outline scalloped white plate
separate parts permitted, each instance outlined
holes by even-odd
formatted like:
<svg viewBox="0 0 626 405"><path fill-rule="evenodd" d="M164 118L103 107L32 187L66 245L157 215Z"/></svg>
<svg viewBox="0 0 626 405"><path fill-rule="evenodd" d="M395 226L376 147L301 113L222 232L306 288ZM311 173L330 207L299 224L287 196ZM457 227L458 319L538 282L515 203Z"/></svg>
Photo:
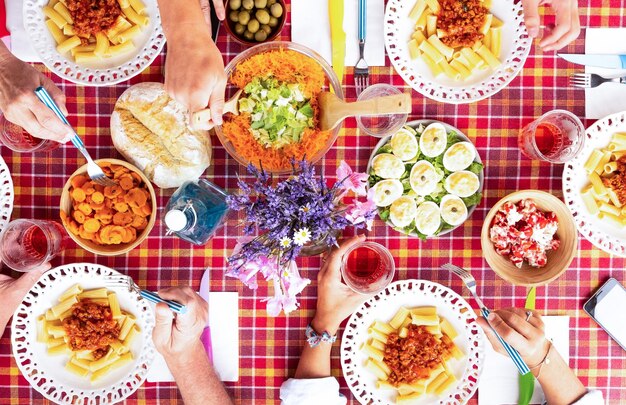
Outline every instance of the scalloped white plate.
<svg viewBox="0 0 626 405"><path fill-rule="evenodd" d="M477 389L484 362L485 351L484 346L485 337L483 331L477 323L475 313L467 302L460 296L448 288L436 283L424 280L406 280L395 282L363 303L351 316L342 337L341 350L341 363L344 377L355 398L362 404L394 404L396 395L396 390L376 389L376 377L363 366L368 356L359 348L368 338L367 330L375 320L389 321L402 305L408 308L424 306L436 306L439 315L447 319L459 334L454 342L466 355L462 361L453 360L450 365L457 380L457 384L439 396L428 394L417 400L414 404L463 404L471 398Z"/></svg>
<svg viewBox="0 0 626 405"><path fill-rule="evenodd" d="M48 356L45 343L37 342L37 317L56 304L59 296L72 285L79 284L85 289L101 288L106 286L104 277L108 275L120 275L117 271L97 264L79 263L57 267L44 274L25 297L13 316L11 338L13 354L22 374L34 389L53 402L61 404L87 403L92 404L116 403L126 398L136 391L144 382L154 359L155 351L151 336L154 325L154 316L149 304L136 293L123 288L115 289L121 308L135 316L141 332L138 338L134 340L131 351L135 360L127 365L114 370L93 384L87 378L83 378L66 371L64 367L68 359L66 355Z"/></svg>
<svg viewBox="0 0 626 405"><path fill-rule="evenodd" d="M565 204L571 212L579 232L594 245L604 251L622 257L626 257L626 231L622 228L618 228L590 214L587 210L580 193L583 187L589 183L587 174L583 167L594 149L607 147L613 134L617 132L626 132L626 111L614 114L597 121L586 130L586 137L584 146L580 153L573 159L565 164L562 181Z"/></svg>
<svg viewBox="0 0 626 405"><path fill-rule="evenodd" d="M156 0L142 0L146 6L146 13L150 18L150 23L132 40L136 47L133 51L114 57L104 59L89 65L80 65L74 62L70 53L60 54L56 51L56 44L45 23L45 17L42 11L43 7L48 4L49 0L25 0L23 6L23 14L24 26L31 43L45 65L56 74L65 79L74 83L95 86L103 86L118 83L132 78L149 66L160 53L165 43L165 37L162 30L160 16Z"/></svg>
<svg viewBox="0 0 626 405"><path fill-rule="evenodd" d="M387 4L385 16L385 44L388 55L395 69L410 86L418 92L431 99L442 102L456 104L469 103L490 97L498 92L512 81L522 69L532 44L523 21L523 11L521 1L517 0L498 0L492 2L491 12L504 23L501 36L501 52L500 59L503 63L496 70L490 69L474 72L468 79L461 81L455 81L442 74L435 78L427 65L421 60L414 60L410 58L407 44L414 29L414 22L407 18L416 0L390 0Z"/></svg>
<svg viewBox="0 0 626 405"><path fill-rule="evenodd" d="M14 200L14 190L11 175L8 167L3 158L0 155L0 234L4 230L10 219L12 212Z"/></svg>

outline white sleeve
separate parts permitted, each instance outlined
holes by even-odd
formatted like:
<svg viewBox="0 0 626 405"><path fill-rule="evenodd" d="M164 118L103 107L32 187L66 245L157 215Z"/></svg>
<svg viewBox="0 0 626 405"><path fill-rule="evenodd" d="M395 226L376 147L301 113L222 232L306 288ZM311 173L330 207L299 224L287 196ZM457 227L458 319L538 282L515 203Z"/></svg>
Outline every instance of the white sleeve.
<svg viewBox="0 0 626 405"><path fill-rule="evenodd" d="M571 405L605 405L604 401L603 396L601 391L588 391L586 395Z"/></svg>
<svg viewBox="0 0 626 405"><path fill-rule="evenodd" d="M339 384L334 377L328 377L324 378L304 379L289 379L283 383L280 389L280 397L282 405L317 405L321 404L328 405L345 405L347 401L345 397L339 393Z"/></svg>

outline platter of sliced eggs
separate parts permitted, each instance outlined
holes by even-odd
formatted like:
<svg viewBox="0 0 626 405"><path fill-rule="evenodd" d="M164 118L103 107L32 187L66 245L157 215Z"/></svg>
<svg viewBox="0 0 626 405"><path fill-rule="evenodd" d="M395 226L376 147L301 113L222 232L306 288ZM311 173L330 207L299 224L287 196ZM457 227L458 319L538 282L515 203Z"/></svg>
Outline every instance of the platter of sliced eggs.
<svg viewBox="0 0 626 405"><path fill-rule="evenodd" d="M484 168L478 152L467 136L457 129L440 121L430 120L417 120L408 123L396 133L381 139L374 149L368 165L369 183L373 199L378 208L379 217L398 232L425 239L446 234L463 224L481 201L484 176Z"/></svg>

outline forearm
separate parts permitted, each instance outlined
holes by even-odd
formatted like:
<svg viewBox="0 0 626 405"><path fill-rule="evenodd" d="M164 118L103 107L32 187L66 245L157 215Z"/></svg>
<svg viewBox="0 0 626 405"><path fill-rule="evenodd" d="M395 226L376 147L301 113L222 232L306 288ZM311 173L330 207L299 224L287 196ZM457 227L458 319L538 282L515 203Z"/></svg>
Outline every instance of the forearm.
<svg viewBox="0 0 626 405"><path fill-rule="evenodd" d="M208 358L201 343L199 342L188 350L184 355L174 356L166 356L166 361L174 377L186 405L192 405L231 404L232 402L213 367L209 362Z"/></svg>
<svg viewBox="0 0 626 405"><path fill-rule="evenodd" d="M191 34L188 30L197 28L205 29L210 33L211 29L210 22L205 21L200 4L199 0L158 0L163 30L168 41L176 40Z"/></svg>
<svg viewBox="0 0 626 405"><path fill-rule="evenodd" d="M585 395L586 389L574 373L555 349L552 348L548 357L549 364L544 363L539 374L539 381L542 387L548 405L568 405L573 403ZM536 377L539 372L539 368L532 371Z"/></svg>
<svg viewBox="0 0 626 405"><path fill-rule="evenodd" d="M331 371L330 358L332 345L323 341L317 347L312 347L305 341L304 346L296 372L294 377L298 379L315 378L331 377ZM339 325L331 321L326 320L316 316L311 323L312 328L319 334L328 331L331 335L335 335Z"/></svg>

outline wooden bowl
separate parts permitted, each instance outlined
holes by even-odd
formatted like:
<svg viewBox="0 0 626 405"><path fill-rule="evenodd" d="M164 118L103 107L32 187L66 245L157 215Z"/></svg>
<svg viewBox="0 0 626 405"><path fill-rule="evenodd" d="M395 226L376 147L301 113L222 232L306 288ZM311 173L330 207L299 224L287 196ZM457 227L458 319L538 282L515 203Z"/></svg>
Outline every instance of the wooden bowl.
<svg viewBox="0 0 626 405"><path fill-rule="evenodd" d="M84 249L94 254L106 256L113 256L126 254L144 241L154 226L155 225L157 209L156 200L156 195L153 186L146 176L135 166L127 162L116 159L101 159L94 162L99 163L108 163L123 166L139 175L145 184L150 194L152 203L152 213L148 219L148 223L145 229L137 235L137 239L130 243L114 245L100 245L90 240L84 239L79 236L73 234L63 222L63 225L71 238L80 246ZM74 176L88 173L86 164L74 172L70 177L63 188L60 200L60 209L69 214L72 208L72 204L69 190L71 186L71 180Z"/></svg>
<svg viewBox="0 0 626 405"><path fill-rule="evenodd" d="M512 193L498 201L491 209L487 215L482 227L481 238L481 243L483 254L489 265L501 278L515 285L526 286L538 286L546 284L561 276L570 265L577 251L577 230L571 214L564 203L559 199L551 194L542 191L532 190L525 190ZM521 268L516 267L508 258L497 253L490 239L489 235L494 216L506 201L515 203L524 199L532 199L541 211L551 211L555 213L558 220L558 227L556 235L560 242L558 249L548 251L546 266L540 268L532 267L525 262Z"/></svg>
<svg viewBox="0 0 626 405"><path fill-rule="evenodd" d="M283 8L283 14L278 20L278 25L273 28L271 32L264 41L259 42L255 40L249 41L242 35L238 35L235 31L235 27L236 23L230 20L229 15L230 11L230 0L225 1L226 17L223 22L224 27L229 35L238 42L246 46L252 46L275 40L280 34L286 22L287 8L284 0L276 0Z"/></svg>

